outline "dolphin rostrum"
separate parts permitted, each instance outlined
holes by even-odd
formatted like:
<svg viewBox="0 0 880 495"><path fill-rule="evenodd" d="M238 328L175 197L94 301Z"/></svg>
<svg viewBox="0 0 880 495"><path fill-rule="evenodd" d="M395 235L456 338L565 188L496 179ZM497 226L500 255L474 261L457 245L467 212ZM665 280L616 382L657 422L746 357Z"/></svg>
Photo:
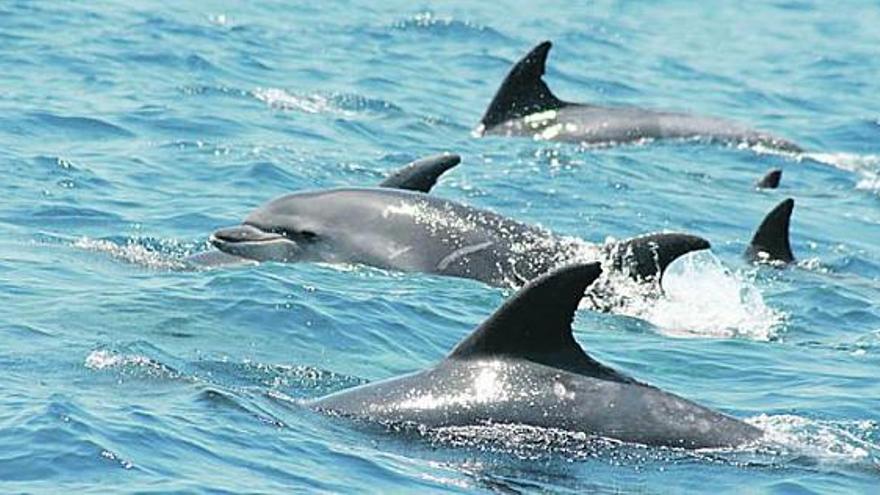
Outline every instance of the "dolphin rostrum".
<svg viewBox="0 0 880 495"><path fill-rule="evenodd" d="M341 391L311 402L310 407L321 412L389 425L418 425L430 428L457 426L522 425L571 431L642 444L696 449L739 446L759 439L763 434L758 428L626 376L589 357L573 338L571 323L585 290L601 273L598 263L567 266L533 280L507 301L435 366L419 372Z"/></svg>
<svg viewBox="0 0 880 495"><path fill-rule="evenodd" d="M543 80L548 53L552 45L548 40L535 47L513 67L501 85L474 132L475 135L531 136L536 139L574 142L584 145L612 145L658 139L699 139L734 144L759 145L785 152L799 153L803 150L792 142L752 129L731 121L676 112L659 111L626 107L607 107L567 102L556 97Z"/></svg>

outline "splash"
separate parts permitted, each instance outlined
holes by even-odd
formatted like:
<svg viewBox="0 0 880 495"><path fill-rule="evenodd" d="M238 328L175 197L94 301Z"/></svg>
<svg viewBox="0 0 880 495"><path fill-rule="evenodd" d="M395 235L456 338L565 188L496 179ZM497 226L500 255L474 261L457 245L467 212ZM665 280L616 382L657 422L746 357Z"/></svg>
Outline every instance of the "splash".
<svg viewBox="0 0 880 495"><path fill-rule="evenodd" d="M289 93L281 89L273 88L258 88L253 91L253 96L257 99L265 103L272 108L283 110L291 110L314 114L325 113L334 113L346 116L354 116L354 113L345 110L336 106L331 99L325 96L317 94L307 95L298 95Z"/></svg>
<svg viewBox="0 0 880 495"><path fill-rule="evenodd" d="M802 159L809 159L819 163L829 165L842 170L858 174L860 177L856 185L856 189L870 191L880 194L880 155L869 154L865 155L850 153L806 153L802 155Z"/></svg>
<svg viewBox="0 0 880 495"><path fill-rule="evenodd" d="M182 377L178 372L158 361L142 355L120 353L105 349L98 349L91 352L85 359L84 366L94 371L119 370L121 376L132 376L163 377L173 379Z"/></svg>
<svg viewBox="0 0 880 495"><path fill-rule="evenodd" d="M84 237L72 242L73 247L95 252L105 253L116 259L130 263L150 268L162 270L185 270L190 266L183 261L169 256L163 253L152 250L132 240L123 245L118 244L111 241Z"/></svg>
<svg viewBox="0 0 880 495"><path fill-rule="evenodd" d="M614 282L620 286L616 289L623 297L624 305L614 312L644 319L651 323L667 336L687 338L743 338L764 341L773 339L784 318L783 314L767 306L754 283L727 269L711 252L704 251L686 255L671 264L666 271L663 280L663 293L658 297L647 297L644 284L637 284L624 276Z"/></svg>
<svg viewBox="0 0 880 495"><path fill-rule="evenodd" d="M253 97L274 109L297 111L312 114L333 114L344 117L349 118L365 115L381 115L394 114L402 112L401 108L385 100L369 98L355 94L332 93L328 94L315 93L311 94L294 94L278 88L257 88L252 93Z"/></svg>
<svg viewBox="0 0 880 495"><path fill-rule="evenodd" d="M878 428L878 424L872 420L850 421L826 421L810 419L794 415L761 415L745 420L749 423L765 431L765 439L762 443L767 444L779 455L806 456L825 464L852 464L869 462L876 465L880 462L880 446L870 440Z"/></svg>

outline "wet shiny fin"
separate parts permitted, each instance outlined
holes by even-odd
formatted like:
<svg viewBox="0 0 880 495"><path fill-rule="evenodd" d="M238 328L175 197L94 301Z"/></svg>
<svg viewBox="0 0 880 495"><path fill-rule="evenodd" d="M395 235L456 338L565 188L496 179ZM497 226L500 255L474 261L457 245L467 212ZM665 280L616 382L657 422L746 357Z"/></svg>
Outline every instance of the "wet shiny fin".
<svg viewBox="0 0 880 495"><path fill-rule="evenodd" d="M633 381L589 357L574 339L571 326L575 313L587 287L600 276L602 271L599 263L566 266L533 280L511 297L469 336L455 347L448 359L472 359L499 356L519 358L580 374L599 378L627 382Z"/></svg>
<svg viewBox="0 0 880 495"><path fill-rule="evenodd" d="M394 172L379 185L379 187L418 191L428 193L443 173L459 164L462 159L458 154L444 153L421 158L412 162Z"/></svg>
<svg viewBox="0 0 880 495"><path fill-rule="evenodd" d="M790 219L794 205L794 199L788 198L776 206L764 219L754 235L745 255L754 261L784 262L788 263L794 261L794 257L790 247L789 234Z"/></svg>
<svg viewBox="0 0 880 495"><path fill-rule="evenodd" d="M709 241L697 236L675 233L656 233L633 238L620 242L613 247L611 265L616 269L628 272L635 281L644 281L654 279L662 276L668 265L678 258L690 252L708 249L711 247Z"/></svg>
<svg viewBox="0 0 880 495"><path fill-rule="evenodd" d="M534 113L546 111L563 107L567 104L557 98L542 79L545 72L545 65L548 53L552 45L550 41L544 41L535 47L513 67L501 85L492 101L488 107L480 122L480 128L484 131L505 121L526 116Z"/></svg>

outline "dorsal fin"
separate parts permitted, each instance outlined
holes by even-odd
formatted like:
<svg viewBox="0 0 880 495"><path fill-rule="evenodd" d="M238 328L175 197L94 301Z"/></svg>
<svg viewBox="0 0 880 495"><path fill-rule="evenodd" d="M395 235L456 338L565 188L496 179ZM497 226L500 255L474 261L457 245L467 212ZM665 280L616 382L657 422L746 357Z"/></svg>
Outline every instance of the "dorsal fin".
<svg viewBox="0 0 880 495"><path fill-rule="evenodd" d="M469 336L458 344L449 355L449 359L466 359L495 356L516 357L577 373L594 377L628 382L630 379L599 363L588 356L574 339L571 326L575 313L587 287L602 273L598 262L564 267L533 280L511 297Z"/></svg>
<svg viewBox="0 0 880 495"><path fill-rule="evenodd" d="M654 233L633 238L620 242L613 246L611 261L614 268L627 271L634 280L639 281L654 279L660 280L667 266L682 255L692 252L711 248L709 241L697 236L687 234L669 233Z"/></svg>
<svg viewBox="0 0 880 495"><path fill-rule="evenodd" d="M542 79L545 69L546 58L552 45L550 41L544 41L535 47L513 67L501 85L482 118L480 122L483 131L508 120L525 116L535 113L560 108L566 105L554 95Z"/></svg>
<svg viewBox="0 0 880 495"><path fill-rule="evenodd" d="M788 198L780 203L765 217L755 233L745 255L756 261L781 261L787 263L793 261L794 257L790 247L789 236L790 219L794 205L794 199Z"/></svg>
<svg viewBox="0 0 880 495"><path fill-rule="evenodd" d="M461 158L458 154L444 153L421 158L412 162L394 172L381 183L379 187L419 191L426 193L435 185L438 178L448 170L460 163Z"/></svg>
<svg viewBox="0 0 880 495"><path fill-rule="evenodd" d="M774 189L778 187L781 179L782 171L781 169L770 169L756 184L756 188L763 188Z"/></svg>

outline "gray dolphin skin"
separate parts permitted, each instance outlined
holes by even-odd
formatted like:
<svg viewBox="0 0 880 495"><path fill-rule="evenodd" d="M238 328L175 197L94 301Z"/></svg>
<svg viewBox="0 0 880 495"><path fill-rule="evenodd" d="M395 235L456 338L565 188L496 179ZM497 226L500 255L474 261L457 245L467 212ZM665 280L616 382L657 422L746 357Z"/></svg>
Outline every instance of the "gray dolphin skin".
<svg viewBox="0 0 880 495"><path fill-rule="evenodd" d="M516 287L560 265L578 261L606 259L636 280L658 280L666 266L678 257L689 252L709 248L709 242L692 235L667 233L638 237L607 247L600 247L576 239L557 236L543 229L518 222L494 213L425 194L402 190L379 188L340 188L289 194L270 201L248 215L241 225L219 230L211 236L210 242L224 253L259 261L353 263L409 272L420 272L476 279L495 286Z"/></svg>
<svg viewBox="0 0 880 495"><path fill-rule="evenodd" d="M380 183L379 187L417 191L428 193L442 174L459 164L462 158L457 154L449 153L441 153L416 160L391 173L385 180ZM189 256L184 260L188 269L198 270L203 269L253 264L255 260L218 251L206 251Z"/></svg>
<svg viewBox="0 0 880 495"><path fill-rule="evenodd" d="M536 139L574 142L584 145L612 145L659 139L693 139L735 144L760 145L780 151L798 153L803 151L799 146L789 141L752 129L731 121L682 113L623 107L606 107L562 101L553 94L542 78L548 53L552 45L548 40L534 48L514 66L501 85L474 132L475 135L529 136Z"/></svg>
<svg viewBox="0 0 880 495"><path fill-rule="evenodd" d="M753 261L781 265L791 263L795 259L790 246L789 234L790 220L794 205L794 199L788 198L780 203L768 213L756 231L746 251L746 257Z"/></svg>
<svg viewBox="0 0 880 495"><path fill-rule="evenodd" d="M532 281L506 302L487 320L456 346L444 360L427 370L338 392L308 403L314 410L343 417L376 422L386 425L415 424L433 428L454 426L505 425L511 424L560 429L641 444L695 449L733 447L758 440L763 434L761 430L741 421L632 379L596 361L587 355L574 339L571 326L575 312L587 286L601 274L598 263L565 267Z"/></svg>

